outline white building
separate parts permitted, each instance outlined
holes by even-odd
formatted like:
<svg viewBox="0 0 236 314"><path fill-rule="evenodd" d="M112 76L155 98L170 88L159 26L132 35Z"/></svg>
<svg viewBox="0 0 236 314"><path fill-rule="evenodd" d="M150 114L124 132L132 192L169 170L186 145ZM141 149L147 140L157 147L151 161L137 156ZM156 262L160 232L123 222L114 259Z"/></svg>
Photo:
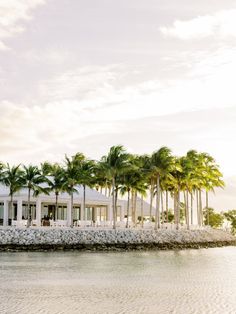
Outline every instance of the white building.
<svg viewBox="0 0 236 314"><path fill-rule="evenodd" d="M71 217L71 197L66 193L60 194L58 200L58 210L56 213L55 198L55 194L50 192L50 195L41 194L36 198L31 195L30 203L32 218L35 225L40 226L46 221L52 220L55 221L64 221L64 225L70 226L72 218L74 222L79 220L86 221L112 221L112 207L110 199L95 190L86 187L86 208L83 210L83 191L82 187L78 187L78 193L74 193L74 202L73 217ZM9 189L1 184L0 186L0 225L4 226L11 225L15 222L21 222L26 220L27 215L28 193L27 189L23 189L13 195L13 206L11 209L10 202Z"/></svg>

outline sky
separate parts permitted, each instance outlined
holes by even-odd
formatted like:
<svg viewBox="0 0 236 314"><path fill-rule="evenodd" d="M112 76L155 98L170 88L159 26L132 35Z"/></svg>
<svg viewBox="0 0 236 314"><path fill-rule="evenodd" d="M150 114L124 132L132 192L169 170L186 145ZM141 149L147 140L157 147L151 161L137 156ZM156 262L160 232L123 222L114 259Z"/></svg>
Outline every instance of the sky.
<svg viewBox="0 0 236 314"><path fill-rule="evenodd" d="M28 163L38 164L42 161L62 161L66 153L69 156L81 151L91 158L98 159L107 152L110 146L120 144L124 145L130 153L151 153L164 145L170 147L174 155L184 155L188 150L193 149L211 154L219 165L226 181L225 191L217 191L216 197L212 198L212 204L219 210L236 208L236 168L235 164L236 104L235 96L236 58L236 0L200 0L196 1L182 0L44 0L0 0L0 160L11 164Z"/></svg>

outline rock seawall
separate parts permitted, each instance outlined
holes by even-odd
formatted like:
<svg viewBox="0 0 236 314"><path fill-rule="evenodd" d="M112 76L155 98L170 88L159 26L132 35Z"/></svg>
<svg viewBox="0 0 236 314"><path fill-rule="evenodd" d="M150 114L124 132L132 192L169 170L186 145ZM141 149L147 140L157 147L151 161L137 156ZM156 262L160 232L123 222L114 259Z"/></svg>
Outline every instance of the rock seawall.
<svg viewBox="0 0 236 314"><path fill-rule="evenodd" d="M152 230L128 229L113 230L109 229L85 229L87 230L64 228L31 228L27 229L13 228L2 228L0 231L0 250L4 251L33 250L31 251L60 250L74 249L81 250L112 250L155 249L174 249L191 248L212 247L228 245L236 245L236 237L224 231L211 229L199 230L178 230L160 230L156 231Z"/></svg>

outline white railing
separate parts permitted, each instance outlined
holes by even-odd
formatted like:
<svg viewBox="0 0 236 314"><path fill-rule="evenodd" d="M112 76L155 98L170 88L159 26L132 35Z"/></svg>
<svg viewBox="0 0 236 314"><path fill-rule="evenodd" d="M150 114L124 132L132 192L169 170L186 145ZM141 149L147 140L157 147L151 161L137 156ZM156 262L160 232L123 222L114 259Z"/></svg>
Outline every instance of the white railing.
<svg viewBox="0 0 236 314"><path fill-rule="evenodd" d="M51 219L50 221L49 219L50 225L50 227L67 227L67 220L57 220L55 221Z"/></svg>
<svg viewBox="0 0 236 314"><path fill-rule="evenodd" d="M27 225L27 220L18 220L20 221L16 220L12 220L12 221L11 225L15 227L26 227Z"/></svg>

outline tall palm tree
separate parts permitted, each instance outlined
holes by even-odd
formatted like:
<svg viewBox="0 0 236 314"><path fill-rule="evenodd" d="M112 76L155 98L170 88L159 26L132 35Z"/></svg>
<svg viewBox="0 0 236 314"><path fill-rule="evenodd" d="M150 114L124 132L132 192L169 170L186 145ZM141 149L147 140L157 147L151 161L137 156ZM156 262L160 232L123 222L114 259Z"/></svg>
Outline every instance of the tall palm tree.
<svg viewBox="0 0 236 314"><path fill-rule="evenodd" d="M20 168L20 164L17 166L12 166L12 167L7 163L4 170L2 172L0 180L3 184L9 188L10 202L10 210L12 214L13 212L13 198L14 194L22 188L23 182L22 176L23 172Z"/></svg>
<svg viewBox="0 0 236 314"><path fill-rule="evenodd" d="M210 191L214 192L214 188L218 187L222 188L225 186L224 182L222 178L223 176L219 169L219 167L216 163L213 157L206 153L201 153L200 155L202 159L202 175L203 189L205 190L206 196L206 202L205 207L207 211L207 223L209 226L209 209L208 211L209 206L208 199L208 195L209 191Z"/></svg>
<svg viewBox="0 0 236 314"><path fill-rule="evenodd" d="M135 167L134 163L133 166L131 163L130 169L125 172L119 179L120 185L120 191L122 195L126 194L127 192L127 217L126 228L130 227L129 226L129 218L130 212L129 214L130 208L130 196L132 191L134 195L136 191L137 192L138 192L141 184L141 176L140 172L138 168L137 169L133 168ZM135 204L133 204L133 222L136 223L135 214Z"/></svg>
<svg viewBox="0 0 236 314"><path fill-rule="evenodd" d="M111 182L107 177L105 168L104 168L100 162L95 162L94 167L94 173L93 182L95 187L98 192L100 187L100 190L102 193L104 188L105 196L111 197Z"/></svg>
<svg viewBox="0 0 236 314"><path fill-rule="evenodd" d="M84 158L78 154L77 155L72 157L71 159L66 156L65 157L65 167L63 171L63 184L62 186L63 190L67 192L71 197L71 206L70 210L71 216L71 228L73 228L73 217L74 197L74 193L78 193L78 191L76 187L79 183L79 178L78 163L80 159Z"/></svg>
<svg viewBox="0 0 236 314"><path fill-rule="evenodd" d="M86 208L86 186L91 187L89 188L93 187L94 183L95 183L94 179L95 163L94 161L88 159L84 159L78 164L79 178L79 183L82 185L83 189L83 209L85 212Z"/></svg>
<svg viewBox="0 0 236 314"><path fill-rule="evenodd" d="M192 158L189 158L187 153L187 155L180 158L179 161L182 170L180 174L181 174L180 178L181 178L180 186L184 196L185 216L187 227L188 230L190 227L189 203L189 193L192 197L193 186L197 184L198 182L196 179L196 170L197 170L191 159ZM193 219L192 205L191 206L191 224Z"/></svg>
<svg viewBox="0 0 236 314"><path fill-rule="evenodd" d="M116 229L117 206L117 189L118 191L117 182L118 176L122 174L129 169L130 165L129 156L126 152L123 146L119 145L117 146L112 146L107 156L103 156L101 159L100 163L100 167L103 168L106 174L106 179L111 181L112 187L112 197L113 217L113 229Z"/></svg>
<svg viewBox="0 0 236 314"><path fill-rule="evenodd" d="M182 188L183 182L183 171L181 163L181 157L176 157L172 160L174 161L172 170L171 172L173 180L172 181L172 191L174 199L174 215L176 227L177 231L179 229L180 217L180 192Z"/></svg>
<svg viewBox="0 0 236 314"><path fill-rule="evenodd" d="M171 154L171 150L167 147L161 147L158 151L154 152L151 157L151 162L152 172L155 177L156 183L156 202L155 223L155 230L157 230L157 228L160 228L160 191L161 193L160 186L160 181L161 177L163 177L167 175L169 175L171 168L173 160L173 158Z"/></svg>
<svg viewBox="0 0 236 314"><path fill-rule="evenodd" d="M186 157L186 164L183 171L185 172L185 176L186 180L187 188L190 194L190 198L191 224L193 224L193 210L194 198L194 194L196 194L197 208L197 214L198 222L200 225L199 218L199 198L198 191L199 187L202 183L202 166L199 162L199 153L195 150L191 150L187 152Z"/></svg>
<svg viewBox="0 0 236 314"><path fill-rule="evenodd" d="M63 179L64 179L63 173L64 174L63 168L57 163L53 164L46 162L45 162L41 164L42 175L43 174L46 178L47 176L47 183L49 187L49 190L55 193L55 212L56 218L58 215L58 198L60 193L63 192L63 187L64 183Z"/></svg>
<svg viewBox="0 0 236 314"><path fill-rule="evenodd" d="M40 170L37 166L29 165L28 167L24 165L23 166L23 174L22 172L23 187L27 189L28 191L27 213L27 215L28 222L27 223L27 227L29 227L31 223L32 215L30 203L31 196L31 192L33 192L33 196L37 196L42 193L47 194L49 194L49 190L48 187L43 187L43 185L46 181L47 184L47 180L45 176L41 174Z"/></svg>

